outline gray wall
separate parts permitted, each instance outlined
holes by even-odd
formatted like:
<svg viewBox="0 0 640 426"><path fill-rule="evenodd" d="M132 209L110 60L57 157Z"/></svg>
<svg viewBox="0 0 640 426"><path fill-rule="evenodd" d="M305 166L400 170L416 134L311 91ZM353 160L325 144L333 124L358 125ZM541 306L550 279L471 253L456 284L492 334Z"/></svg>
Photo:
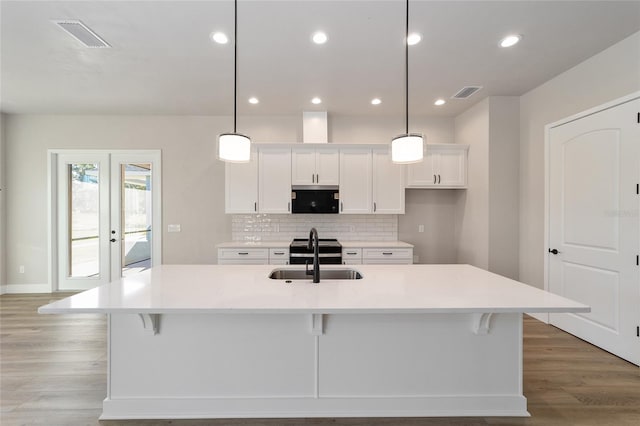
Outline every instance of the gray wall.
<svg viewBox="0 0 640 426"><path fill-rule="evenodd" d="M519 140L519 99L515 97L489 97L480 102L456 118L455 125L456 143L469 144L468 190L457 192L455 214L455 237L457 248L457 262L468 263L514 279L518 279L518 209L519 203L518 192Z"/></svg>
<svg viewBox="0 0 640 426"><path fill-rule="evenodd" d="M6 120L6 183L12 188L7 194L7 282L13 291L30 291L47 283L48 235L46 162L48 149L162 149L163 160L163 262L168 263L214 263L216 258L215 244L231 239L230 215L224 215L224 164L215 159L215 142L218 133L229 130L232 120L228 117L181 116L101 116L7 115ZM446 194L433 197L410 196L405 215L399 217L399 229L405 229L419 223L436 232L413 235L406 239L417 244L416 254L428 260L454 262L453 220L451 196ZM333 140L345 143L389 143L389 139L402 131L403 118L329 117L330 133ZM250 135L255 142L297 142L301 136L301 116L241 117L238 122L238 130ZM453 118L412 118L416 131L423 131L431 143L453 143ZM181 233L166 233L166 224L182 224ZM18 274L19 265L25 265L25 274ZM436 258L430 247L440 247Z"/></svg>
<svg viewBox="0 0 640 426"><path fill-rule="evenodd" d="M523 95L520 100L520 247L519 266L520 280L539 288L544 288L544 259L547 251L544 246L545 194L544 190L545 169L544 146L545 140L544 129L545 125L615 99L640 90L640 31L529 92Z"/></svg>
<svg viewBox="0 0 640 426"><path fill-rule="evenodd" d="M6 209L5 196L6 192L5 181L5 135L4 128L5 114L0 114L0 294L5 293L6 277L6 240L5 236L6 218Z"/></svg>

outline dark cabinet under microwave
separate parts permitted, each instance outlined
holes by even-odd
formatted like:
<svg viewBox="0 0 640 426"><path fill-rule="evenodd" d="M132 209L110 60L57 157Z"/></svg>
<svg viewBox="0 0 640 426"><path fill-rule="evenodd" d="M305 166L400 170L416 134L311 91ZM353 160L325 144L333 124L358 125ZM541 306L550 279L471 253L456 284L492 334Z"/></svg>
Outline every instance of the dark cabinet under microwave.
<svg viewBox="0 0 640 426"><path fill-rule="evenodd" d="M292 213L312 213L335 214L339 213L339 191L338 186L294 186L292 189Z"/></svg>

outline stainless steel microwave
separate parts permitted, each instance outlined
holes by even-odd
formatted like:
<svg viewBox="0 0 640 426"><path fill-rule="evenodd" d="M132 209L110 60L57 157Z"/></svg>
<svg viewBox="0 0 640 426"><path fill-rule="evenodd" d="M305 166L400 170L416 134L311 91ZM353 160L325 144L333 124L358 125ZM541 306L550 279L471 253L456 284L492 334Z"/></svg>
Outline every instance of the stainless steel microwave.
<svg viewBox="0 0 640 426"><path fill-rule="evenodd" d="M321 214L335 214L339 213L339 190L338 186L292 186L292 213Z"/></svg>

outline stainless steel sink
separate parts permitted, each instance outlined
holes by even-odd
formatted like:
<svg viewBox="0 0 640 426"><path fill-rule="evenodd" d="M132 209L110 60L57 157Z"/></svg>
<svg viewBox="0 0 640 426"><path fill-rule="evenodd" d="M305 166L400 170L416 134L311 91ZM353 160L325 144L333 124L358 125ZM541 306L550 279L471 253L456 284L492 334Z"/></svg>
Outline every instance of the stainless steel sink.
<svg viewBox="0 0 640 426"><path fill-rule="evenodd" d="M321 266L320 271L320 280L354 280L363 278L362 274L356 270L350 269L323 269ZM306 275L305 269L274 269L269 275L269 279L290 280L299 280L312 279L312 275Z"/></svg>

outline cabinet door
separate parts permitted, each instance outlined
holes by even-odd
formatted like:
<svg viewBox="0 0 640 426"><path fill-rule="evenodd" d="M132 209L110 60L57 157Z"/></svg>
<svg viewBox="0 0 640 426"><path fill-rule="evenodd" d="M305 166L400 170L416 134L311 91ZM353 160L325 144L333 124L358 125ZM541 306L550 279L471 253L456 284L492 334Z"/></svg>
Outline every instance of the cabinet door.
<svg viewBox="0 0 640 426"><path fill-rule="evenodd" d="M437 180L436 163L437 161L433 153L427 152L422 162L409 164L407 166L407 180L406 187L410 188L413 187L421 188L437 186Z"/></svg>
<svg viewBox="0 0 640 426"><path fill-rule="evenodd" d="M292 151L292 160L291 164L292 170L291 180L292 185L310 185L315 184L316 164L316 154L315 150L303 149L294 149Z"/></svg>
<svg viewBox="0 0 640 426"><path fill-rule="evenodd" d="M374 149L373 154L373 214L405 214L405 188L404 181L405 171L403 165L392 163L389 149L381 150Z"/></svg>
<svg viewBox="0 0 640 426"><path fill-rule="evenodd" d="M322 149L317 151L316 158L316 184L327 185L339 185L339 150Z"/></svg>
<svg viewBox="0 0 640 426"><path fill-rule="evenodd" d="M467 152L460 150L443 150L438 153L438 165L437 169L438 185L440 186L453 187L462 187L466 186L466 158Z"/></svg>
<svg viewBox="0 0 640 426"><path fill-rule="evenodd" d="M291 150L287 148L261 148L259 151L259 165L258 169L259 177L259 196L258 211L261 213L290 213L291 201Z"/></svg>
<svg viewBox="0 0 640 426"><path fill-rule="evenodd" d="M258 193L258 163L256 150L252 150L251 155L251 159L249 163L225 163L225 213L253 213L257 212Z"/></svg>
<svg viewBox="0 0 640 426"><path fill-rule="evenodd" d="M372 158L371 150L366 149L340 150L340 214L367 214L372 212Z"/></svg>

